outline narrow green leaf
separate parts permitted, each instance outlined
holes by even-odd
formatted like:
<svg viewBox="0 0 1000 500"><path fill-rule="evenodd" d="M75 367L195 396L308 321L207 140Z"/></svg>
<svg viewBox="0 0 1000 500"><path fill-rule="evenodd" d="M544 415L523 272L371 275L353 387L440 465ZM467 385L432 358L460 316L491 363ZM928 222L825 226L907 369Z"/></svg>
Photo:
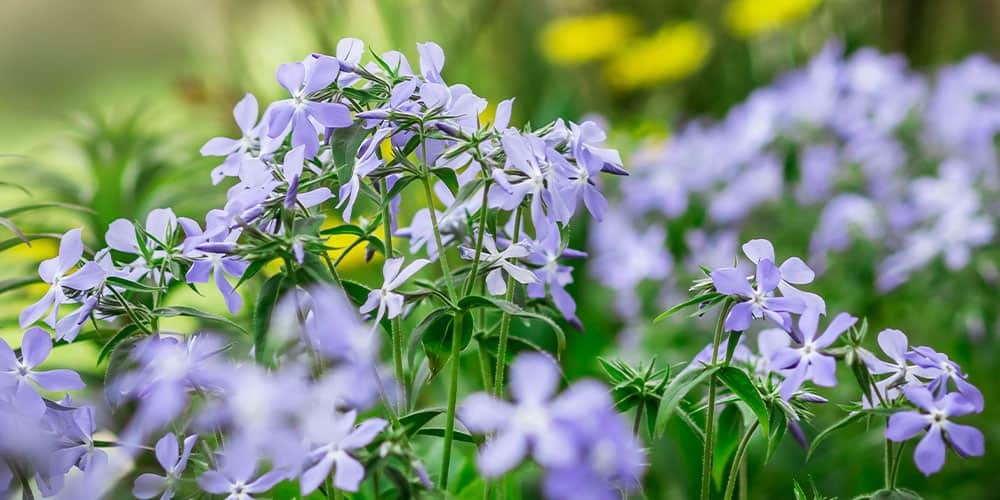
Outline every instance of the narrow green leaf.
<svg viewBox="0 0 1000 500"><path fill-rule="evenodd" d="M754 414L760 423L763 435L769 435L769 418L768 409L756 387L743 369L732 366L725 366L719 371L718 376L721 381L728 387L731 392L747 405Z"/></svg>
<svg viewBox="0 0 1000 500"><path fill-rule="evenodd" d="M8 218L14 215L49 208L62 208L75 211L80 211L92 214L96 213L90 208L85 206L60 202L45 202L41 203L24 205L3 210L0 210L0 217Z"/></svg>
<svg viewBox="0 0 1000 500"><path fill-rule="evenodd" d="M446 407L431 407L420 409L400 417L399 421L408 435L413 435L420 429L436 416L446 412Z"/></svg>
<svg viewBox="0 0 1000 500"><path fill-rule="evenodd" d="M340 184L344 184L349 181L353 172L355 161L355 157L361 144L372 129L364 129L364 120L360 120L349 127L334 129L330 139L332 158Z"/></svg>
<svg viewBox="0 0 1000 500"><path fill-rule="evenodd" d="M661 398L660 405L657 413L656 426L657 435L663 435L667 423L677 407L680 401L692 390L697 386L703 383L719 370L719 366L708 366L703 368L689 371L679 374L666 388Z"/></svg>
<svg viewBox="0 0 1000 500"><path fill-rule="evenodd" d="M134 324L128 324L122 328L110 339L101 348L98 355L97 364L100 365L105 358L110 355L117 345L119 344L124 340L141 331L138 325Z"/></svg>
<svg viewBox="0 0 1000 500"><path fill-rule="evenodd" d="M148 293L162 291L164 288L148 285L123 278L115 276L110 276L106 278L106 283L124 290Z"/></svg>
<svg viewBox="0 0 1000 500"><path fill-rule="evenodd" d="M42 282L39 277L30 277L28 278L15 278L4 280L0 280L0 294L27 286L33 284Z"/></svg>
<svg viewBox="0 0 1000 500"><path fill-rule="evenodd" d="M438 437L443 437L446 429L438 427L423 427L416 432L416 434ZM476 444L476 439L469 434L456 429L453 432L453 437L454 441Z"/></svg>
<svg viewBox="0 0 1000 500"><path fill-rule="evenodd" d="M656 317L653 322L656 323L665 319L686 308L708 301L714 300L725 296L717 292L709 292L711 293L702 294L680 304L674 306Z"/></svg>
<svg viewBox="0 0 1000 500"><path fill-rule="evenodd" d="M270 326L273 309L284 288L285 277L284 273L278 273L267 280L261 288L253 313L252 326L254 336L255 356L257 363L263 362L268 353L267 336Z"/></svg>
<svg viewBox="0 0 1000 500"><path fill-rule="evenodd" d="M222 316L202 311L191 307L183 306L172 306L170 307L165 307L153 310L152 314L161 317L173 317L180 316L191 317L223 323L234 328L239 330L244 333L247 333L243 327L231 320Z"/></svg>
<svg viewBox="0 0 1000 500"><path fill-rule="evenodd" d="M807 452L806 459L808 460L821 443L836 431L866 416L863 412L852 412L843 418L822 431L813 439Z"/></svg>
<svg viewBox="0 0 1000 500"><path fill-rule="evenodd" d="M542 321L548 325L555 335L557 342L557 351L556 355L557 359L561 358L561 354L564 352L566 343L565 334L562 329L555 321L548 317L537 313L527 311L516 304L500 299L496 299L491 297L477 296L472 295L464 297L457 303L458 308L462 310L469 310L481 307L493 308L523 319Z"/></svg>
<svg viewBox="0 0 1000 500"><path fill-rule="evenodd" d="M343 224L322 230L320 234L324 236L353 235L360 237L366 236L368 234L362 228L355 225L347 224Z"/></svg>
<svg viewBox="0 0 1000 500"><path fill-rule="evenodd" d="M717 487L721 483L729 462L736 450L741 436L742 420L742 413L736 405L727 405L720 414L716 425L715 450L712 465L712 478Z"/></svg>
<svg viewBox="0 0 1000 500"><path fill-rule="evenodd" d="M8 250L22 244L26 244L31 241L42 239L52 239L57 240L61 239L62 235L53 233L42 233L30 234L24 234L24 239L17 237L1 241L0 242L0 252Z"/></svg>
<svg viewBox="0 0 1000 500"><path fill-rule="evenodd" d="M784 410L779 405L771 405L769 412L769 421L770 431L767 435L768 441L765 457L765 463L769 462L781 441L786 431L788 424Z"/></svg>

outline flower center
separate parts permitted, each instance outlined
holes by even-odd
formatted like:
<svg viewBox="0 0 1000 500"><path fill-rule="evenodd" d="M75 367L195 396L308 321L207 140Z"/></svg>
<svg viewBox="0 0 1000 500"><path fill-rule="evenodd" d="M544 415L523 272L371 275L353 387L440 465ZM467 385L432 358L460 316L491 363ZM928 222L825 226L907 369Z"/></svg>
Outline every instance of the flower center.
<svg viewBox="0 0 1000 500"><path fill-rule="evenodd" d="M930 415L931 425L938 427L942 427L947 421L947 416L943 411L939 410L933 410Z"/></svg>
<svg viewBox="0 0 1000 500"><path fill-rule="evenodd" d="M530 405L519 408L514 418L516 425L527 433L536 433L544 431L548 424L548 417L544 409L536 405Z"/></svg>

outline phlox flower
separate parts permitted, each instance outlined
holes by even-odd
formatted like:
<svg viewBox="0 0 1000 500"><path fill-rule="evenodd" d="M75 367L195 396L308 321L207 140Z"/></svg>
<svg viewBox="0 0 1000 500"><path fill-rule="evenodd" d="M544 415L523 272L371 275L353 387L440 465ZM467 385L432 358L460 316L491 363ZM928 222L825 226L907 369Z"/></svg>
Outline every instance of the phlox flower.
<svg viewBox="0 0 1000 500"><path fill-rule="evenodd" d="M976 411L975 406L958 393L950 393L936 399L928 389L917 386L909 386L903 389L907 399L923 411L900 411L893 414L889 419L885 434L887 439L898 442L908 440L926 429L926 433L914 449L914 460L919 470L928 476L940 470L943 466L945 459L946 442L963 457L984 455L984 437L981 431L973 427L952 422L951 418L965 415Z"/></svg>

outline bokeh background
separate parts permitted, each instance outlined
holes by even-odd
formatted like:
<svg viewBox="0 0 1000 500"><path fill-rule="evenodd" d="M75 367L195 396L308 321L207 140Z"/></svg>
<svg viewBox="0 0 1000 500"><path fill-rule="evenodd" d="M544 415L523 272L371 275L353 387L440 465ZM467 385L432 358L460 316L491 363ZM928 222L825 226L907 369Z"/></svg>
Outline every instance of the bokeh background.
<svg viewBox="0 0 1000 500"><path fill-rule="evenodd" d="M338 39L357 36L378 52L397 48L415 57L414 43L433 39L445 48L447 81L465 83L492 103L516 95L515 123L600 115L612 129L611 142L627 156L644 142L668 140L677 125L695 117L720 117L754 89L807 62L830 39L841 39L848 51L867 46L905 55L913 68L928 72L977 52L1000 57L1000 1L849 0L561 1L520 0L432 1L235 0L162 2L3 0L0 15L0 180L29 187L31 195L12 188L0 192L0 210L52 200L89 207L90 212L56 207L20 215L15 220L23 231L45 235L84 224L86 240L95 242L113 217L141 219L150 208L171 205L181 215L197 216L221 201L224 193L207 182L212 163L196 153L207 138L232 132L231 107L247 90L265 102L281 97L273 69L313 51L332 53ZM950 456L943 473L924 479L905 458L899 483L932 498L996 498L1000 482L993 471L1000 428L993 408L997 394L996 288L957 276L934 276L883 296L870 290L871 277L853 267L841 275L825 275L813 289L826 294L831 309L866 314L875 329L894 325L959 360L987 396L987 412L972 419L987 434L987 457L965 461ZM790 439L766 467L759 454L750 454L753 498L790 498L792 477L828 496L847 497L878 488L882 476L880 432L856 426L830 440L809 463ZM566 366L568 376L600 375L595 356L617 356L622 325L605 312L609 292L593 285L581 268L573 289L587 331L570 337ZM700 458L683 439L669 436L652 448L649 497L683 498L695 491ZM627 356L679 361L690 357L708 338L698 324L684 322L645 328ZM43 238L23 246L0 227L0 281L28 275L39 260L55 255L55 244ZM0 333L12 343L17 338L16 313L38 291L29 286L0 295ZM95 347L84 343L60 350L49 360L99 377ZM972 329L969 324L965 296L974 296L985 320ZM222 303L180 293L170 299L222 310ZM834 408L819 412L818 424L830 424L841 414ZM359 255L346 262L362 280L366 273ZM792 241L786 249L803 250L806 242ZM584 246L585 229L574 237Z"/></svg>

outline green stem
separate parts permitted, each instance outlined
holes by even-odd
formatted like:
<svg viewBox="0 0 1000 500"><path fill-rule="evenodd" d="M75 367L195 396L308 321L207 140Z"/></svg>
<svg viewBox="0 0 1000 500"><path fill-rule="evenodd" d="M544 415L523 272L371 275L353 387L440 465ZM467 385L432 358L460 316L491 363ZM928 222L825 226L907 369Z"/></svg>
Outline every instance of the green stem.
<svg viewBox="0 0 1000 500"><path fill-rule="evenodd" d="M891 484L893 451L892 450L893 445L891 440L885 438L884 455L884 485L885 489L891 489Z"/></svg>
<svg viewBox="0 0 1000 500"><path fill-rule="evenodd" d="M425 175L421 177L425 190L426 202L438 251L438 257L449 293L449 297L453 302L457 300L457 297L449 265L447 260L444 246L442 240L435 208L433 191L428 177Z"/></svg>
<svg viewBox="0 0 1000 500"><path fill-rule="evenodd" d="M760 422L755 420L751 426L746 431L740 441L732 464L724 496L724 500L731 500L734 492L736 483L745 458L746 451L749 443L754 433L757 429ZM747 479L744 474L743 483Z"/></svg>
<svg viewBox="0 0 1000 500"><path fill-rule="evenodd" d="M739 474L740 475L739 482L739 500L747 500L749 491L748 484L748 480L749 476L748 472L748 468L746 460L743 460L741 464Z"/></svg>
<svg viewBox="0 0 1000 500"><path fill-rule="evenodd" d="M506 358L506 353L511 317L509 313L503 312L501 318L500 333L497 354L497 360L495 374L495 381L494 394L498 397L502 397ZM515 213L514 229L512 241L517 242L520 236L522 213L522 206L519 205ZM515 283L512 276L508 276L505 298L506 302L511 302L513 298L514 288Z"/></svg>
<svg viewBox="0 0 1000 500"><path fill-rule="evenodd" d="M717 380L714 373L710 378L707 412L705 426L705 442L703 456L703 464L701 482L701 500L708 500L711 492L711 477L712 463L714 456L714 447L713 442L717 384ZM718 319L713 340L712 367L718 362L719 349L724 328L724 323L732 304L731 299L727 299L721 309Z"/></svg>
<svg viewBox="0 0 1000 500"><path fill-rule="evenodd" d="M457 400L457 391L460 365L459 361L464 314L459 310L452 323L453 327L450 360L451 374L450 372L451 382L449 389L444 439L444 447L440 480L440 488L446 491L448 481L454 429Z"/></svg>
<svg viewBox="0 0 1000 500"><path fill-rule="evenodd" d="M897 479L901 462L902 455L906 446L906 442L902 442L904 443L900 443L896 451L895 457L893 461L893 466L891 470L891 480L890 482L891 488L895 488L895 484L897 483Z"/></svg>
<svg viewBox="0 0 1000 500"><path fill-rule="evenodd" d="M483 383L483 387L485 391L489 391L492 386L492 378L490 372L489 356L480 340L477 344L478 358L479 356L481 374Z"/></svg>
<svg viewBox="0 0 1000 500"><path fill-rule="evenodd" d="M639 429L643 414L644 405L643 398L640 398L640 402L637 407L635 416L633 424L633 433L638 439L639 433Z"/></svg>
<svg viewBox="0 0 1000 500"><path fill-rule="evenodd" d="M397 381L401 386L402 403L401 408L407 408L408 394L409 383L403 365L402 340L400 321L399 316L390 319L391 331L391 337L394 367ZM391 216L388 200L383 200L382 207L382 224L383 228L385 252L385 259L393 258L393 247L391 229ZM388 189L386 181L384 178L380 180L380 190L383 196L387 193Z"/></svg>

